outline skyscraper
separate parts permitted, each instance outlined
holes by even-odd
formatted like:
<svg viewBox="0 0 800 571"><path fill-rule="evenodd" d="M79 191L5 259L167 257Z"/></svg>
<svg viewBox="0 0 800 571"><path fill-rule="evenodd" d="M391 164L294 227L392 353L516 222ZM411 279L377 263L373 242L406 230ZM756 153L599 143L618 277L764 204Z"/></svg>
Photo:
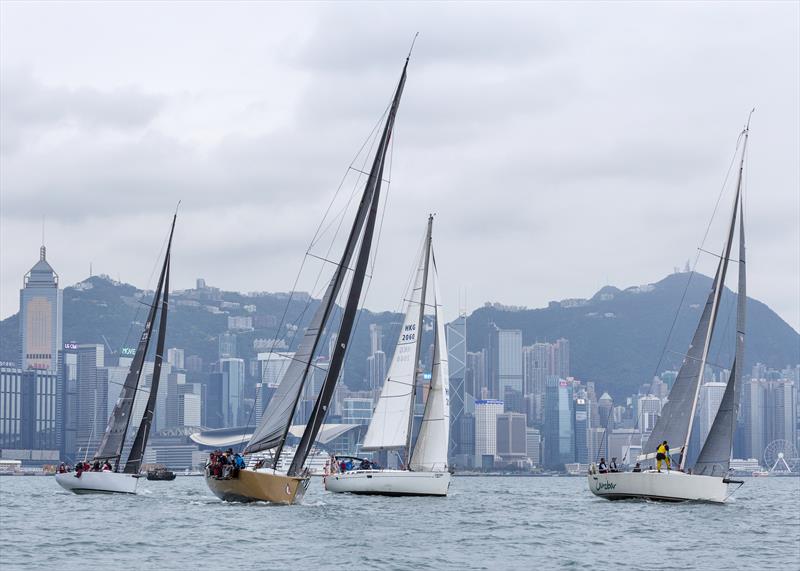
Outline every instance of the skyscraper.
<svg viewBox="0 0 800 571"><path fill-rule="evenodd" d="M40 250L40 259L24 277L24 284L20 292L20 310L21 366L22 370L33 369L42 369L56 372L58 368L58 352L62 347L62 292L59 288L58 276L46 260L46 250L43 244Z"/></svg>
<svg viewBox="0 0 800 571"><path fill-rule="evenodd" d="M218 344L219 359L232 358L237 358L237 337L235 333L225 332L219 335Z"/></svg>
<svg viewBox="0 0 800 571"><path fill-rule="evenodd" d="M550 374L550 360L551 352L549 343L536 343L523 349L523 371L525 395L530 397L532 417L529 421L536 425L541 425L543 418L543 408L546 377Z"/></svg>
<svg viewBox="0 0 800 571"><path fill-rule="evenodd" d="M552 346L552 359L551 363L552 367L552 373L560 378L565 379L570 377L570 345L569 340L560 337Z"/></svg>
<svg viewBox="0 0 800 571"><path fill-rule="evenodd" d="M527 456L527 435L526 431L527 425L526 415L514 412L504 412L496 416L496 434L497 444L496 453L507 462L511 462L524 460Z"/></svg>
<svg viewBox="0 0 800 571"><path fill-rule="evenodd" d="M564 470L564 464L574 462L574 435L573 416L574 412L573 391L572 385L567 381L551 375L546 382L544 424L544 467L555 470Z"/></svg>
<svg viewBox="0 0 800 571"><path fill-rule="evenodd" d="M705 442L707 436L710 430L719 407L726 387L726 383L720 382L710 382L700 386L700 391L698 407L698 422L700 433L700 443ZM645 425L642 423L642 430L645 431ZM643 399L648 397L641 397L640 404ZM653 428L651 424L650 430Z"/></svg>
<svg viewBox="0 0 800 571"><path fill-rule="evenodd" d="M108 385L107 371L103 368L104 362L104 346L95 344L80 344L77 350L77 387L78 391L77 408L77 434L78 456L82 457L88 452L91 456L99 444L106 427L108 417L107 413Z"/></svg>
<svg viewBox="0 0 800 571"><path fill-rule="evenodd" d="M369 325L370 343L371 347L370 354L374 354L379 351L382 351L382 341L383 337L382 326L373 323Z"/></svg>
<svg viewBox="0 0 800 571"><path fill-rule="evenodd" d="M495 399L475 400L475 466L484 466L484 457L489 455L492 459L492 463L497 450L497 415L503 413L504 407L503 401Z"/></svg>
<svg viewBox="0 0 800 571"><path fill-rule="evenodd" d="M465 402L465 411L470 414L474 414L474 407L476 399L479 399L486 385L486 353L484 349L478 352L466 352L466 364L464 384Z"/></svg>
<svg viewBox="0 0 800 571"><path fill-rule="evenodd" d="M489 383L490 395L497 399L503 399L508 391L519 394L520 398L518 402L522 402L523 388L522 359L522 332L518 330L503 330L492 324L490 328L489 367ZM524 412L523 408L515 412Z"/></svg>
<svg viewBox="0 0 800 571"><path fill-rule="evenodd" d="M574 405L575 410L574 417L574 426L575 462L586 464L590 463L590 449L589 434L591 427L591 409L587 398L576 398Z"/></svg>
<svg viewBox="0 0 800 571"><path fill-rule="evenodd" d="M245 364L243 359L235 358L224 358L219 360L219 370L223 374L222 385L223 426L228 427L240 426L246 423L241 416L241 408L244 389L245 369Z"/></svg>
<svg viewBox="0 0 800 571"><path fill-rule="evenodd" d="M463 452L460 425L460 420L465 412L466 402L465 385L466 363L466 313L461 313L454 321L446 326L449 371L450 433L450 457L454 458ZM470 398L474 400L474 394Z"/></svg>

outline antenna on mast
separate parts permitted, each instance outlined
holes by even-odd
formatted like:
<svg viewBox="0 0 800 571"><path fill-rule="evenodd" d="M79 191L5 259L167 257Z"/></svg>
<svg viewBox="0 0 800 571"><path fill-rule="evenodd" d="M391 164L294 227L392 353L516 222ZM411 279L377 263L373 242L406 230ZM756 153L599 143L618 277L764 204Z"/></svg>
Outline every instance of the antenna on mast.
<svg viewBox="0 0 800 571"><path fill-rule="evenodd" d="M419 36L419 32L416 32L412 40L412 41L408 54L407 58L407 62L409 61L417 38Z"/></svg>

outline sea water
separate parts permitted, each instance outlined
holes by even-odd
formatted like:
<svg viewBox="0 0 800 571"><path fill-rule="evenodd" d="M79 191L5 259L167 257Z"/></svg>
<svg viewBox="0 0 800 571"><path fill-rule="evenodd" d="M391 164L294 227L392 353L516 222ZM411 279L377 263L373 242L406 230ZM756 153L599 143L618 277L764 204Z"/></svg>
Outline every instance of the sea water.
<svg viewBox="0 0 800 571"><path fill-rule="evenodd" d="M140 481L138 496L74 495L61 489L52 477L0 477L0 570L22 569L147 569L154 570L323 569L327 570L370 569L722 569L800 569L800 478L748 478L727 504L668 504L633 500L613 502L597 498L588 491L585 478L555 477L463 477L455 475L448 498L392 498L326 493L319 478L313 478L302 506L222 503L208 491L202 477L180 477L171 482Z"/></svg>

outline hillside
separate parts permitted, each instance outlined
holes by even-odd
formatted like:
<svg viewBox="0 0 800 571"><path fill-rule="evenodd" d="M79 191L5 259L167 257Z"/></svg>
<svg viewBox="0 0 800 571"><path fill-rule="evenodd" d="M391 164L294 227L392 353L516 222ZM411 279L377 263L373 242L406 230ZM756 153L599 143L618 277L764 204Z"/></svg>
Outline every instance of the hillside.
<svg viewBox="0 0 800 571"><path fill-rule="evenodd" d="M710 278L696 274L692 279L660 368L656 368L689 274L673 274L653 285L623 290L607 286L587 300L564 300L540 309L509 309L493 304L476 309L468 318L467 346L471 352L487 347L490 322L501 328L521 329L525 345L540 341L553 341L563 336L571 341L571 374L583 380L594 380L616 398L628 395L658 372L679 366L711 284ZM254 357L253 339L290 338L286 325L279 327L285 309L285 323L304 326L318 303L300 294L288 306L286 293L247 295L210 288L173 293L167 346L185 348L186 356L199 354L207 365L217 359L218 336L226 330L228 315L259 316L255 331L237 332L238 354L244 358ZM64 341L106 344L108 352L136 344L149 297L129 284L121 284L102 277L94 277L64 290ZM746 367L759 361L776 368L800 362L800 335L762 303L748 298ZM370 350L369 325L374 322L384 327L384 349L390 355L399 326L399 316L391 312L375 313L363 310L359 317L345 368L345 382L352 388L361 388L367 375L366 360ZM726 290L721 311L717 339L710 354L710 362L730 366L733 330L733 294ZM18 316L13 315L0 323L0 360L17 362L19 353Z"/></svg>

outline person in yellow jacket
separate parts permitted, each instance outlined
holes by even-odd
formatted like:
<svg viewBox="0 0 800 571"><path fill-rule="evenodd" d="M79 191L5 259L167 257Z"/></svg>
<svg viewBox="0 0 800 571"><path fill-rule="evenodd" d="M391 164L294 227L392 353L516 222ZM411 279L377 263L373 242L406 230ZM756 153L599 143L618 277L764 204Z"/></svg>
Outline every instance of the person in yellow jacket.
<svg viewBox="0 0 800 571"><path fill-rule="evenodd" d="M669 447L667 441L665 440L658 446L657 451L656 457L657 465L657 471L661 473L661 466L663 460L666 464L667 470L669 471L671 467L669 452Z"/></svg>

